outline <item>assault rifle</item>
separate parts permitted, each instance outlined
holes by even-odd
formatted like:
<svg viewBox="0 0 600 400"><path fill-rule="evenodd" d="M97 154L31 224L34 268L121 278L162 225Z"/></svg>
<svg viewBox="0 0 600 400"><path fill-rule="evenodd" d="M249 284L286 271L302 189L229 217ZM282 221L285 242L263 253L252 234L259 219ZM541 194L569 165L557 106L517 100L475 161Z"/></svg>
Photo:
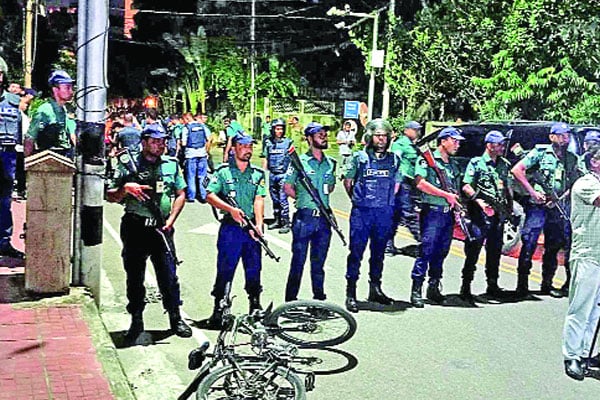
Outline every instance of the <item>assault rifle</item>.
<svg viewBox="0 0 600 400"><path fill-rule="evenodd" d="M500 222L510 221L514 226L519 222L513 220L514 214L510 203L505 196L502 196L502 200L498 198L496 193L492 193L484 188L480 185L477 185L476 189L475 198L480 198L492 207L495 213L498 217Z"/></svg>
<svg viewBox="0 0 600 400"><path fill-rule="evenodd" d="M542 188L546 197L546 203L543 205L549 208L556 208L562 219L568 222L572 221L564 208L560 203L565 197L569 195L570 190L565 191L560 197L552 185L552 182L549 183L544 177L541 177L540 171L535 171L533 176L540 176L540 179L536 179Z"/></svg>
<svg viewBox="0 0 600 400"><path fill-rule="evenodd" d="M270 248L269 249L268 243L262 234L257 227L249 217L245 213L243 214L244 228L249 231L253 233L255 238L268 256L278 262L280 261L280 257L276 256ZM236 208L240 208L237 202L234 197L228 194L224 194L220 196L223 200L231 206Z"/></svg>
<svg viewBox="0 0 600 400"><path fill-rule="evenodd" d="M539 170L540 169L535 169L535 171L531 174L533 179L540 184L544 193L546 196L546 201L544 206L548 208L556 208L560 215L565 221L570 222L570 219L564 208L560 203L568 195L571 190L567 190L560 196L559 196L553 186L552 181L543 176ZM520 144L517 143L510 149L520 160L524 158L526 154ZM577 173L582 173L577 167L572 169ZM571 170L565 166L567 172ZM576 179L572 179L573 182Z"/></svg>
<svg viewBox="0 0 600 400"><path fill-rule="evenodd" d="M345 238L340 228L330 207L326 206L305 170L293 145L288 149L288 153L292 165L298 173L298 177L301 184L305 188L312 199L316 204L320 213L332 228L339 236L344 246L347 245Z"/></svg>
<svg viewBox="0 0 600 400"><path fill-rule="evenodd" d="M442 190L452 193L458 194L449 183L446 174L437 165L430 149L424 151L420 151L428 166L434 170L440 182ZM470 242L476 239L469 227L471 224L465 214L464 207L458 202L453 209L455 220L465 235L468 242Z"/></svg>
<svg viewBox="0 0 600 400"><path fill-rule="evenodd" d="M161 229L166 225L166 221L154 196L150 196L150 198L142 203L148 207L157 225L154 230L160 235L165 245L165 248L170 257L174 260L175 265L179 265L184 261L180 261L177 257L174 243L172 233L166 232ZM142 184L142 180L140 179L139 172L135 163L131 156L130 152L128 148L124 148L120 152L116 154L117 159L138 182Z"/></svg>

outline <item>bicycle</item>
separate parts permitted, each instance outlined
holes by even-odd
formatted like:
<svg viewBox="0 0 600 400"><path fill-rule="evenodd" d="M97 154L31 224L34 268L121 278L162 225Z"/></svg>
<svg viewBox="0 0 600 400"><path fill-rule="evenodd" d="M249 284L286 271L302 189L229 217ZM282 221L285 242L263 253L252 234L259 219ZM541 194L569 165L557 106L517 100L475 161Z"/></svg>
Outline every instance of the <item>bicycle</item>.
<svg viewBox="0 0 600 400"><path fill-rule="evenodd" d="M356 330L356 322L352 316L340 307L332 304L314 301L296 301L284 304L272 310L272 304L264 311L257 311L251 315L246 314L235 317L231 313L231 300L226 296L221 305L223 312L223 324L212 353L207 352L209 345L207 341L189 353L188 360L188 369L200 369L196 376L177 400L185 400L195 392L197 400L222 399L257 399L304 400L306 392L314 388L315 374L310 371L301 371L295 366L300 365L310 366L322 362L318 357L303 357L298 355L298 348L321 348L342 343L351 338ZM338 328L333 336L325 333L330 324ZM242 342L238 341L238 334L250 335L250 341ZM275 342L274 337L278 337L290 343L282 345ZM251 353L241 353L242 348L249 348ZM307 375L303 381L297 374Z"/></svg>

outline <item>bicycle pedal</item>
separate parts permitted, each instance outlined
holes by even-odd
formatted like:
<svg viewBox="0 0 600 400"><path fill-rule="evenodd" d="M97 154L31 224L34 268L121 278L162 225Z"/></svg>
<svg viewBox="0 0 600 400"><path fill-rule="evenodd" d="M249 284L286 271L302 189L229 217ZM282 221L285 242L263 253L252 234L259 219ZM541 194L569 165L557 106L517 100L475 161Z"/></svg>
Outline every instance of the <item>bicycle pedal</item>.
<svg viewBox="0 0 600 400"><path fill-rule="evenodd" d="M305 379L305 388L307 392L310 391L314 390L315 386L315 375L313 372L309 372L311 373L308 373Z"/></svg>

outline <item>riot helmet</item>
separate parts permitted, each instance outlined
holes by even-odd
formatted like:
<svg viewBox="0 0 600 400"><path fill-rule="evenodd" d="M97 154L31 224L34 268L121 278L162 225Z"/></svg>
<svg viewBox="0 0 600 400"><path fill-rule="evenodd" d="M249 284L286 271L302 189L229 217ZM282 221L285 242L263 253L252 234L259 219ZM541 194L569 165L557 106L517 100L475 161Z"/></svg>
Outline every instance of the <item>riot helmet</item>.
<svg viewBox="0 0 600 400"><path fill-rule="evenodd" d="M366 126L366 131L363 138L366 148L372 147L372 139L375 132L380 130L384 131L387 137L387 144L386 151L388 150L391 144L392 134L393 129L391 124L387 121L381 118L377 118L368 122Z"/></svg>
<svg viewBox="0 0 600 400"><path fill-rule="evenodd" d="M286 123L284 119L280 118L275 118L271 123L271 137L275 137L275 128L278 126L282 126L283 128L283 132L284 132L283 136L285 136Z"/></svg>

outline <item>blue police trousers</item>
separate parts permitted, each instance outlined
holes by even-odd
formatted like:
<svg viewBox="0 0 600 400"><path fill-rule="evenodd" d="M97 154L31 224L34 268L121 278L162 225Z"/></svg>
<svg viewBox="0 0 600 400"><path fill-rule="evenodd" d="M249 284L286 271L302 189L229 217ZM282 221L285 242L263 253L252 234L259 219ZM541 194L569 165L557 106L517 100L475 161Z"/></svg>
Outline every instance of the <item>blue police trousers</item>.
<svg viewBox="0 0 600 400"><path fill-rule="evenodd" d="M571 232L570 223L561 217L560 212L555 208L548 208L541 205L527 203L525 206L525 222L521 233L522 245L518 262L518 275L529 275L532 265L532 258L536 250L539 236L542 231L544 232L544 251L542 263L542 285L551 285L554 276L557 268L557 257L558 253L561 248L565 249L565 268L567 272L567 276L570 276L569 262L568 261L570 252ZM566 208L565 212L570 212Z"/></svg>
<svg viewBox="0 0 600 400"><path fill-rule="evenodd" d="M292 259L286 287L285 300L288 301L296 300L300 287L304 266L308 253L308 248L310 243L310 270L312 286L313 298L319 300L325 300L324 285L324 276L325 278L324 266L331 239L331 228L327 221L324 217L317 216L313 216L313 210L309 209L298 209L294 216L292 224Z"/></svg>
<svg viewBox="0 0 600 400"><path fill-rule="evenodd" d="M222 221L219 231L217 242L218 253L217 266L217 274L212 294L216 299L220 299L224 297L226 284L233 281L236 268L241 258L245 274L245 289L249 296L256 296L262 291L260 274L262 261L260 244L251 238L248 232L236 223L228 218Z"/></svg>
<svg viewBox="0 0 600 400"><path fill-rule="evenodd" d="M418 215L416 209L416 203L418 196L417 190L412 183L402 182L400 188L395 196L394 213L394 222L392 234L396 234L399 224L406 226L416 241L420 242L420 229Z"/></svg>
<svg viewBox="0 0 600 400"><path fill-rule="evenodd" d="M13 230L13 221L11 209L12 193L16 170L16 163L17 153L13 150L2 150L0 153L0 235L0 249L10 247L10 243Z"/></svg>
<svg viewBox="0 0 600 400"><path fill-rule="evenodd" d="M289 215L289 204L288 197L284 190L284 182L286 177L286 173L279 174L271 173L269 175L269 192L273 203L273 207L275 218L280 217L282 222L289 223L290 220Z"/></svg>
<svg viewBox="0 0 600 400"><path fill-rule="evenodd" d="M164 309L168 311L174 311L182 304L175 262L172 256L168 253L163 239L160 234L156 231L157 227L147 226L147 219L127 212L122 218L120 230L120 236L123 243L122 258L127 277L127 296L128 300L127 311L131 313L142 312L145 307L145 291L144 281L145 277L146 261L150 256L155 271Z"/></svg>
<svg viewBox="0 0 600 400"><path fill-rule="evenodd" d="M469 215L471 215L473 235L478 239L471 241L466 240L464 244L465 260L462 271L462 276L463 282L469 283L473 281L477 262L485 240L486 257L485 270L487 280L489 284L496 284L499 276L499 266L503 243L503 230L504 224L500 222L497 216L487 217L483 213L479 206L469 206Z"/></svg>
<svg viewBox="0 0 600 400"><path fill-rule="evenodd" d="M380 284L383 270L384 253L387 240L390 236L393 222L393 206L373 208L359 207L353 206L351 211L350 220L350 237L349 241L350 253L347 259L347 267L346 278L349 283L355 283L359 278L361 261L368 242L370 240L370 256L369 263L370 267L369 276L371 282L375 284Z"/></svg>
<svg viewBox="0 0 600 400"><path fill-rule="evenodd" d="M428 273L430 284L438 282L442 279L443 271L443 262L449 252L453 236L454 222L453 211L447 207L427 204L423 203L420 215L420 222L422 238L419 257L415 261L411 275L412 279L421 285L425 279L426 272Z"/></svg>
<svg viewBox="0 0 600 400"><path fill-rule="evenodd" d="M185 176L187 185L186 194L186 200L195 200L198 190L202 200L206 199L207 193L204 185L204 181L207 175L208 167L207 157L194 157L185 159Z"/></svg>

